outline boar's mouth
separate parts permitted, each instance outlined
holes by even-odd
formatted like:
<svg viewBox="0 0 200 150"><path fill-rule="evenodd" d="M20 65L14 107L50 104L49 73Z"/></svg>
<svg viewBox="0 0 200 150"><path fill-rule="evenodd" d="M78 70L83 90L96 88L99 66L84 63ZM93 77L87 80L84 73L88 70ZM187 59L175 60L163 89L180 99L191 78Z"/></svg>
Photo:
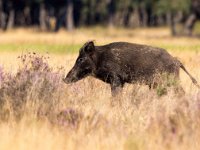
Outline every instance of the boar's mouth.
<svg viewBox="0 0 200 150"><path fill-rule="evenodd" d="M73 83L78 81L79 79L76 77L71 77L65 76L67 77L62 80L67 84Z"/></svg>
<svg viewBox="0 0 200 150"><path fill-rule="evenodd" d="M67 77L62 80L67 84L74 83L86 77L91 73L91 69L88 68L86 69L79 74L80 75L74 74L72 76L72 72L73 71L69 72L70 73L66 76Z"/></svg>
<svg viewBox="0 0 200 150"><path fill-rule="evenodd" d="M76 78L71 78L71 79L66 77L66 78L63 79L63 81L67 84L73 83L78 81L80 79Z"/></svg>

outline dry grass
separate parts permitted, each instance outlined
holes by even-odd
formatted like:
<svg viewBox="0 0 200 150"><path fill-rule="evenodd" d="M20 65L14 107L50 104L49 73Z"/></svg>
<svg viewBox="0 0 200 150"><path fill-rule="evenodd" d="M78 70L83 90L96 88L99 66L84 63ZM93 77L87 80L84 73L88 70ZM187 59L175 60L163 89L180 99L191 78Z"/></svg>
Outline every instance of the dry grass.
<svg viewBox="0 0 200 150"><path fill-rule="evenodd" d="M18 44L19 48L20 48L20 44L29 43L42 44L40 43L51 44L79 44L83 45L82 44L89 40L94 40L99 44L111 42L116 41L123 41L147 44L152 45L167 45L184 46L188 47L194 45L199 45L199 39L197 38L188 39L187 37L173 37L170 35L170 31L166 28L152 28L134 29L134 30L118 28L119 29L113 28L107 28L107 29L100 27L97 27L93 28L88 28L90 29L84 28L78 29L71 32L60 31L59 33L48 33L36 31L32 30L33 29L28 30L20 29L12 30L8 32L4 33L5 32L0 32L1 36L0 37L0 43L3 44L5 43ZM24 50L26 49L21 49L21 51Z"/></svg>
<svg viewBox="0 0 200 150"><path fill-rule="evenodd" d="M122 103L115 101L115 105L111 105L112 99L110 95L110 87L106 84L98 80L91 78L87 78L72 85L59 84L58 91L53 93L53 110L47 115L38 117L38 108L48 106L52 99L50 98L46 101L38 98L37 91L32 91L25 97L30 100L24 105L23 117L18 121L14 116L8 99L6 106L8 111L10 111L10 117L0 122L0 150L15 149L82 149L112 149L155 150L178 149L176 150L200 149L199 138L200 140L200 93L196 87L192 84L188 76L181 70L181 83L186 92L186 95L177 95L173 90L169 89L168 94L161 97L157 96L156 91L149 91L148 87L137 85L126 85L120 98ZM92 30L84 29L80 29L71 33L61 32L57 34L51 33L34 33L31 31L17 30L4 33L0 37L0 43L43 43L62 44L66 42L74 44L81 44L90 39L96 39L97 43L105 43L119 40L149 44L154 45L178 45L181 47L187 47L191 48L192 45L200 45L199 39L177 38L172 38L166 29L157 30L153 29L136 30L110 29L109 31L97 28ZM200 59L199 47L194 51L188 51L188 48L181 52L176 46L169 52L181 60L192 75L200 82ZM56 54L50 53L49 65L55 68L64 65L64 71L60 74L61 78L72 67L78 53L72 54ZM3 52L0 53L0 62L8 72L16 73L20 65L19 61L16 57L23 52L18 51L13 53ZM64 118L60 124L58 115L62 112L68 112L63 114ZM35 85L34 89L37 89L37 85Z"/></svg>

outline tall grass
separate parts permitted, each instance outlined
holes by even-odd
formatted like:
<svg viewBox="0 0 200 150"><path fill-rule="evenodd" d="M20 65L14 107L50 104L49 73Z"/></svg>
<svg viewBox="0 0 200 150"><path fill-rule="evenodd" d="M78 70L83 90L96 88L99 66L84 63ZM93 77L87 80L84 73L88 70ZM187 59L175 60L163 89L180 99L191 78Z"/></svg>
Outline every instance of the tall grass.
<svg viewBox="0 0 200 150"><path fill-rule="evenodd" d="M88 78L71 85L65 85L62 81L64 74L63 68L51 67L48 62L49 60L48 56L41 56L34 53L19 56L20 64L16 72L12 74L5 71L2 67L0 70L0 128L0 149L160 149L199 149L200 127L199 128L200 118L200 93L193 87L184 95L177 95L173 90L169 89L168 94L161 97L157 95L156 91L149 91L148 87L139 85L127 85L119 99L121 99L121 103L110 96L110 87L102 82L92 78Z"/></svg>
<svg viewBox="0 0 200 150"><path fill-rule="evenodd" d="M174 90L169 88L166 95L160 97L156 91L150 91L147 86L136 84L132 85L126 84L123 93L116 99L112 99L109 85L90 77L73 84L67 85L61 81L73 64L77 54L71 55L41 55L33 53L22 54L18 53L6 53L1 52L0 61L3 65L0 68L0 150L15 149L54 149L75 149L79 150L86 149L99 149L152 150L162 150L171 149L179 150L200 149L199 141L200 137L200 92L191 82L188 76L181 72L181 84L185 91L184 95L177 95ZM175 51L171 51L174 56L178 56L192 75L200 82L199 65L199 47L196 51L179 51L179 47L175 47ZM70 43L71 39L65 38L57 43L59 36L64 37L63 33L59 33L58 35L43 35L37 40L38 35L32 35L33 37L27 39L29 43L40 42L44 42L45 36L48 40L47 43L53 43L62 44L67 41ZM165 40L163 37L150 39L142 36L138 39L135 37L126 37L122 35L123 39L129 41L135 40L150 44L154 43L158 45L165 43L176 44L170 36ZM182 47L187 46L192 47L192 42L198 46L199 42L197 39L191 39L181 38L176 41ZM112 38L112 34L119 35L127 32L119 30L120 33L110 32L104 42L120 39L120 35ZM78 31L79 35L75 44L81 44L87 38ZM21 37L13 41L17 46L17 42L25 43L25 38ZM0 43L10 43L10 33L6 33L8 37ZM97 36L101 44L104 39L98 32ZM91 30L88 35L94 35ZM87 32L83 29L80 29L81 32ZM129 34L135 34L131 30ZM96 32L102 29L95 29ZM16 55L20 56L15 60ZM142 35L144 31L139 31ZM150 30L148 33L155 32ZM53 40L52 36L57 40Z"/></svg>

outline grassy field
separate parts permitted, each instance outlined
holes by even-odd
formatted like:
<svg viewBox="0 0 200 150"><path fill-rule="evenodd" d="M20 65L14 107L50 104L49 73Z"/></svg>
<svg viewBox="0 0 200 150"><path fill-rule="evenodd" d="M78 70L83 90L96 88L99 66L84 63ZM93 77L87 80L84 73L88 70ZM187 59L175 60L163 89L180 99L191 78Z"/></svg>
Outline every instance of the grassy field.
<svg viewBox="0 0 200 150"><path fill-rule="evenodd" d="M154 29L137 29L133 30L117 29L104 29L100 27L88 29L84 28L69 32L62 31L58 33L43 33L30 29L16 29L5 33L0 31L0 122L0 150L14 149L18 150L33 149L77 149L100 150L104 149L147 150L165 150L169 149L182 150L193 150L200 149L200 92L192 83L188 76L182 70L180 76L181 80L181 84L185 91L185 95L177 95L173 89L168 88L168 94L160 97L158 96L157 91L149 91L148 87L143 85L126 85L121 96L118 99L122 102L116 101L111 97L109 85L90 77L71 85L65 85L62 81L62 79L73 65L78 53L79 48L88 40L94 40L97 45L103 44L115 41L125 41L151 45L165 48L174 56L181 60L192 75L200 82L200 39L196 38L178 37L171 37L169 32L166 28ZM114 105L110 104L114 101Z"/></svg>

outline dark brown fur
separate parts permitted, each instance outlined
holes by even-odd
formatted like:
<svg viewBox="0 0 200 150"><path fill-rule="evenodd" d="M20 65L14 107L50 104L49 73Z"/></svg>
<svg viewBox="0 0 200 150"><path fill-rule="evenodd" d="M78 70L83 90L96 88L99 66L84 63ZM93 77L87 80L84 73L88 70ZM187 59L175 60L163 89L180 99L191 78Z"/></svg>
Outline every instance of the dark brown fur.
<svg viewBox="0 0 200 150"><path fill-rule="evenodd" d="M94 43L91 41L85 44L80 50L80 52L75 64L64 80L67 83L75 82L85 77L90 75L103 81L111 85L111 89L113 94L121 87L123 87L125 83L133 83L138 82L146 84L151 88L156 85L156 81L154 79L155 75L165 73L172 75L178 79L179 77L179 71L180 67L189 75L195 85L199 86L196 81L188 72L185 68L180 61L170 55L165 49L148 46L124 42L119 42L111 43L107 45L99 46L94 46Z"/></svg>

